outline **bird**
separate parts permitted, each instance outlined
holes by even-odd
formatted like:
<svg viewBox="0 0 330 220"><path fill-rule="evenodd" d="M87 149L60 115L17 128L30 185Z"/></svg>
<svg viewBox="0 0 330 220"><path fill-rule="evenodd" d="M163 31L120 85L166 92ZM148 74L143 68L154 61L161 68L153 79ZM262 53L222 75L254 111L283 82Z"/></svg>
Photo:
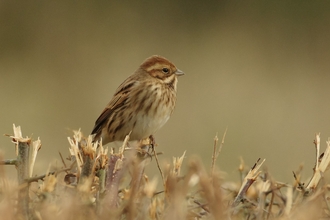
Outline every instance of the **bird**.
<svg viewBox="0 0 330 220"><path fill-rule="evenodd" d="M145 60L132 75L131 75L119 86L108 104L97 119L91 133L93 136L93 141L102 141L102 145L116 141L123 141L128 133L130 141L139 141L147 138L161 128L169 119L175 107L177 89L178 77L184 75L184 72L179 69L169 60L159 55L153 55Z"/></svg>

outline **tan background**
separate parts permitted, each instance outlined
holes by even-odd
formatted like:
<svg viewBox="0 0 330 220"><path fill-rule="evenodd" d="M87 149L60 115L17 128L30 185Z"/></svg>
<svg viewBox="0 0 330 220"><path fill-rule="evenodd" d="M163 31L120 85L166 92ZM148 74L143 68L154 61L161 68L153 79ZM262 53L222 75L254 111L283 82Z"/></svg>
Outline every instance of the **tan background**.
<svg viewBox="0 0 330 220"><path fill-rule="evenodd" d="M292 172L303 162L306 167L304 173L306 179L312 172L315 151L312 143L315 132L321 132L323 150L330 131L330 39L330 3L306 1L261 1L250 4L244 1L215 1L206 3L190 1L165 1L114 1L95 1L88 3L65 1L37 1L33 3L10 1L1 1L0 6L0 95L1 104L0 134L12 134L12 124L22 125L24 135L41 138L43 145L37 162L36 173L40 174L45 172L50 162L58 159L58 150L67 155L67 137L72 134L71 130L81 128L86 135L90 132L96 118L110 99L115 89L148 56L158 54L167 57L187 74L179 79L177 106L172 118L155 136L159 146L158 151L163 151L162 160L181 155L185 149L188 157L197 153L209 167L212 152L213 138L217 131L221 137L227 126L228 131L225 145L217 163L220 168L229 174L228 179L236 180L238 175L236 170L239 163L239 156L243 156L247 164L251 165L259 157L267 159L265 164L276 179L287 182L292 181ZM0 147L8 159L14 157L14 148L7 137L0 137ZM7 173L13 176L16 170L10 166Z"/></svg>

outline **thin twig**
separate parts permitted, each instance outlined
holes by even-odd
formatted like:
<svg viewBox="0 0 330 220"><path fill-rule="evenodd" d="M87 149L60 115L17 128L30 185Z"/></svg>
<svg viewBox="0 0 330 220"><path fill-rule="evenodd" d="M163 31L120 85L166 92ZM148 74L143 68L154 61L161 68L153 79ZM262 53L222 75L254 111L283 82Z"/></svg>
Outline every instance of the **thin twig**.
<svg viewBox="0 0 330 220"><path fill-rule="evenodd" d="M217 153L217 158L220 153L223 147L224 143L224 142L228 128L227 127L223 135L221 143L219 147L219 149Z"/></svg>
<svg viewBox="0 0 330 220"><path fill-rule="evenodd" d="M154 151L154 155L156 162L157 166L160 172L163 184L164 188L165 187L165 183L166 185L164 175L159 163L158 157L156 152L154 148L153 153Z"/></svg>
<svg viewBox="0 0 330 220"><path fill-rule="evenodd" d="M65 172L71 169L71 167L67 168L66 168L56 171L50 172L46 174L41 175L34 177L30 177L32 178L25 179L25 183L29 183L39 181L37 180L42 180L46 177L52 175L56 175L62 172Z"/></svg>
<svg viewBox="0 0 330 220"><path fill-rule="evenodd" d="M208 207L208 204L202 204L198 201L197 200L193 200L194 203L198 205L199 208L201 208L208 213L210 213L210 211ZM197 207L193 207L190 209L194 209Z"/></svg>
<svg viewBox="0 0 330 220"><path fill-rule="evenodd" d="M271 199L268 210L267 217L266 219L269 219L271 212L272 207L274 202L274 192L272 189L271 198Z"/></svg>
<svg viewBox="0 0 330 220"><path fill-rule="evenodd" d="M298 186L298 189L303 191L305 194L305 188L304 183L301 183L296 174L294 171L292 171L293 173L294 178Z"/></svg>
<svg viewBox="0 0 330 220"><path fill-rule="evenodd" d="M214 139L214 144L212 158L212 160L211 171L212 177L214 173L215 163L217 159L220 154L224 144L225 137L227 132L227 127L223 135L220 146L219 147L218 151L216 151L218 143L218 139L219 141L217 134L216 135Z"/></svg>
<svg viewBox="0 0 330 220"><path fill-rule="evenodd" d="M17 159L8 159L0 161L0 165L16 165L17 163Z"/></svg>
<svg viewBox="0 0 330 220"><path fill-rule="evenodd" d="M260 162L260 157L255 164L252 167L244 179L243 183L240 189L238 194L233 202L232 207L236 207L244 198L246 193L249 188L255 181L261 172L262 171L258 171L262 165L265 161L265 158L264 160Z"/></svg>
<svg viewBox="0 0 330 220"><path fill-rule="evenodd" d="M214 138L213 152L212 157L211 172L211 173L213 177L215 163L217 156L216 150L217 148L219 138L218 140L218 134L216 134L216 136Z"/></svg>
<svg viewBox="0 0 330 220"><path fill-rule="evenodd" d="M67 168L67 166L64 159L63 158L63 157L60 151L57 153L59 153L61 160L65 168L66 166Z"/></svg>

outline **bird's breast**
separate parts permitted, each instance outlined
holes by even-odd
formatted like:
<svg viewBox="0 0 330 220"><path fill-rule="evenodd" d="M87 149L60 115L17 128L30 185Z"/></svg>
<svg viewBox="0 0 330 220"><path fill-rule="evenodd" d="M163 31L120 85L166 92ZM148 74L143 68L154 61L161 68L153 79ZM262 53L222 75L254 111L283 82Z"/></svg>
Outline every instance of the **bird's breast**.
<svg viewBox="0 0 330 220"><path fill-rule="evenodd" d="M169 119L173 111L175 104L176 94L175 96L175 91L166 89L166 87L161 85L154 85L149 87L148 91L143 91L145 98L141 99L146 103L142 105L143 108L140 107L138 111L136 111L136 118L135 116L136 121L135 126L132 133L132 136L137 137L147 138L149 136L153 134L163 126Z"/></svg>

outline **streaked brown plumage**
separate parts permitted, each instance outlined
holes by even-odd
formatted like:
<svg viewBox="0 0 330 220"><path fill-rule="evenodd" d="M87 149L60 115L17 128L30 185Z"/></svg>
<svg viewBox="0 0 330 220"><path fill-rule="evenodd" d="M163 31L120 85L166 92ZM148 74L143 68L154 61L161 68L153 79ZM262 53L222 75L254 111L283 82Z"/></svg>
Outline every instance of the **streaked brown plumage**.
<svg viewBox="0 0 330 220"><path fill-rule="evenodd" d="M181 70L177 69L174 64L169 61L165 58L160 56L154 55L145 60L136 71L123 82L117 89L113 97L96 121L92 133L95 134L94 141L102 139L103 145L115 141L123 141L126 135L131 132L130 140L141 140L146 138L153 134L166 123L173 111L176 103L177 77L184 74Z"/></svg>

